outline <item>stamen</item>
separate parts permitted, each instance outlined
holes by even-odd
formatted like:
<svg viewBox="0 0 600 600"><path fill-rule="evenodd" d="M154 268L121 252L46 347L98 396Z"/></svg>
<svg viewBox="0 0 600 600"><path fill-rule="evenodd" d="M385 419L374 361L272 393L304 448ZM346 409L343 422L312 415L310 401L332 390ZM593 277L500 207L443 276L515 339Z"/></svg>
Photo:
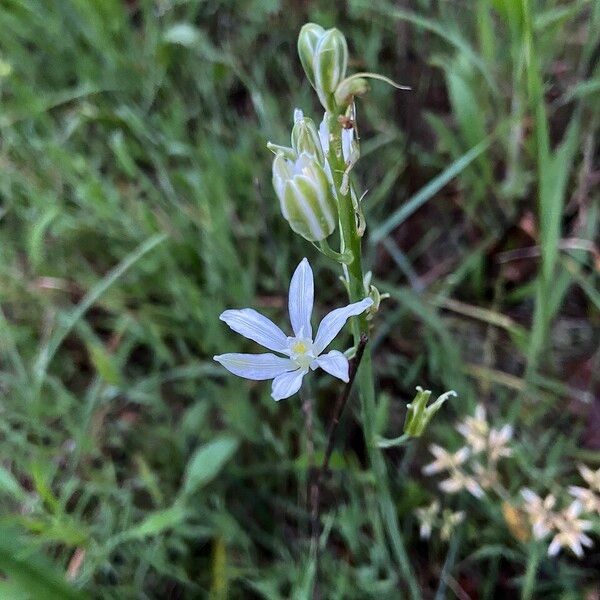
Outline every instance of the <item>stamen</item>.
<svg viewBox="0 0 600 600"><path fill-rule="evenodd" d="M292 351L295 353L300 354L306 353L307 349L307 347L305 343L301 341L296 341L292 347Z"/></svg>

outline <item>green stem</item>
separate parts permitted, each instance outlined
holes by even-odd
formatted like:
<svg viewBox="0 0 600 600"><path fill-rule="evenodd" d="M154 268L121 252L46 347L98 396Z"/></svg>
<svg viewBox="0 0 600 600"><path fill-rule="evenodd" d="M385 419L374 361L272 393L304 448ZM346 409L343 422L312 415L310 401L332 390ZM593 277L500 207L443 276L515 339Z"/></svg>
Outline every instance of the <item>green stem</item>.
<svg viewBox="0 0 600 600"><path fill-rule="evenodd" d="M377 446L380 448L388 448L401 446L405 444L411 440L411 436L405 433L398 437L392 439L378 438L377 441Z"/></svg>
<svg viewBox="0 0 600 600"><path fill-rule="evenodd" d="M388 475L385 461L375 438L376 405L374 379L370 347L367 345L357 376L357 380L361 405L361 418L370 463L374 472L381 516L396 559L413 600L419 600L421 596L420 588L410 562L399 525L397 513L388 484ZM341 127L336 115L328 114L329 137L329 161L333 175L334 184L338 194L341 236L343 244L342 252L350 252L354 260L347 266L349 302L358 302L364 298L361 240L357 230L356 216L349 190L344 195L341 191L345 169L345 164L342 152ZM361 335L368 335L368 322L364 314L353 319L352 326L355 346L359 344Z"/></svg>
<svg viewBox="0 0 600 600"><path fill-rule="evenodd" d="M541 546L539 542L536 540L530 544L528 558L521 597L524 600L529 600L533 597L536 581L536 576L542 556Z"/></svg>

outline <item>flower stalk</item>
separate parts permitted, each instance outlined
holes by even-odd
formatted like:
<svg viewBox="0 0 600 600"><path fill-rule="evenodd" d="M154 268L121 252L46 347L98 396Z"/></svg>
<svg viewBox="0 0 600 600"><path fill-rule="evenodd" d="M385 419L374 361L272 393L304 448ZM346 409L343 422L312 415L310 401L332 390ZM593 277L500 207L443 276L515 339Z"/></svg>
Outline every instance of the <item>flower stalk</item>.
<svg viewBox="0 0 600 600"><path fill-rule="evenodd" d="M342 267L343 279L350 302L344 313L351 321L354 344L353 370L348 370L347 353L341 357L336 354L332 357L312 353L301 363L293 345L273 349L288 355L298 369L296 377L285 373L275 378L273 398L288 397L296 392L307 369L318 366L347 382L329 428L327 449L322 473L326 469L333 447L335 430L355 376L361 404L361 419L369 460L374 476L380 508L374 528L386 532L409 596L413 600L421 598L420 587L410 564L388 482L387 466L376 436L376 402L375 383L370 348L365 346L369 333L369 323L385 296L370 284L371 274L363 272L361 241L366 227L359 196L352 184L352 170L360 155L355 119L355 99L368 91L367 79L379 80L403 89L386 77L368 72L347 76L348 46L342 33L336 29L326 29L314 23L308 23L301 29L298 40L298 53L307 77L326 112L318 129L313 121L296 108L290 147L269 143L268 147L275 155L273 166L273 185L279 200L282 214L292 230ZM409 425L405 433L410 437L421 435L428 423L444 401L440 399L430 407L426 407L428 392L410 408ZM294 329L293 344L301 342L310 349L323 350L317 342ZM313 571L318 578L318 545L315 537L319 527L313 527L311 550ZM216 358L234 373L241 375L237 355ZM319 487L323 475L312 486L312 514L318 514ZM328 239L339 226L339 252L330 247ZM295 377L293 386L287 385L283 393L279 393L278 377L286 381ZM328 361L336 360L336 369L329 368ZM240 332L254 340L246 331Z"/></svg>
<svg viewBox="0 0 600 600"><path fill-rule="evenodd" d="M381 516L386 526L394 554L413 600L421 598L420 588L411 565L406 549L388 484L387 469L384 458L378 446L374 427L376 420L375 382L370 348L366 346L357 375L357 382L361 407L361 419L370 463L374 471L380 506ZM351 186L345 186L346 165L343 154L342 141L342 124L336 115L327 112L326 117L329 134L329 147L328 158L331 169L334 188L337 194L342 251L349 252L353 260L346 267L348 295L351 303L364 297L364 277L362 263L361 237L358 230L357 217L351 195ZM359 345L361 336L369 337L369 324L365 313L351 319L355 346Z"/></svg>

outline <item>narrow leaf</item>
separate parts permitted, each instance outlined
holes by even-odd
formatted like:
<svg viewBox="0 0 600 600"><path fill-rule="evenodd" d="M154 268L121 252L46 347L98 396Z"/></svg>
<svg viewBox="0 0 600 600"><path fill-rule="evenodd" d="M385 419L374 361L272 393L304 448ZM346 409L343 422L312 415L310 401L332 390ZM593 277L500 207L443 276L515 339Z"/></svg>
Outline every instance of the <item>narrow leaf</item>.
<svg viewBox="0 0 600 600"><path fill-rule="evenodd" d="M236 451L239 445L239 440L229 436L223 436L212 441L198 449L191 458L188 464L183 490L183 495L188 495L193 493L207 484L217 476L227 462L233 455Z"/></svg>

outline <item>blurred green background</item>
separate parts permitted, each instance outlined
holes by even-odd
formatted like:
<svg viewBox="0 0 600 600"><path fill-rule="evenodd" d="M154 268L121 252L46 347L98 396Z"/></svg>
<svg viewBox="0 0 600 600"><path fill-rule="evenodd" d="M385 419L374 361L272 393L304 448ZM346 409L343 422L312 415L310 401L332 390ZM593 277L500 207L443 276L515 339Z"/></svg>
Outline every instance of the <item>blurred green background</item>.
<svg viewBox="0 0 600 600"><path fill-rule="evenodd" d="M484 402L492 418L515 425L516 452L503 468L512 495L525 485L542 489L573 482L576 461L600 467L599 225L600 2L593 0L381 0L338 2L275 0L4 0L0 1L0 573L0 598L306 598L309 517L306 507L307 464L302 411L298 397L276 404L269 398L270 385L233 378L210 359L214 353L257 350L217 320L222 309L251 306L283 323L288 280L300 257L308 256L315 270L319 314L344 302L344 291L331 264L291 231L281 216L271 184L267 140L287 144L294 106L320 120L321 111L294 52L298 30L306 20L341 28L350 44L350 71L375 70L413 88L403 93L376 82L358 105L362 158L356 170L368 224L364 259L383 290L392 293L375 320L372 343L379 382L378 431L389 438L399 435L416 384L440 392L453 387L460 397L447 403L423 438L404 448L385 451L390 485L416 575L426 598L597 597L600 554L592 548L580 562L567 553L556 559L542 558L525 586L532 547L512 534L502 505L465 496L441 498L448 507L467 509L469 518L450 544L420 542L413 509L441 494L420 472L431 441L457 445L454 421ZM375 487L366 460L357 401L351 400L341 430L322 512L329 542L322 556L322 598L402 598L405 590L383 532L377 530ZM338 386L326 375L314 378L317 451L322 452L325 426Z"/></svg>

